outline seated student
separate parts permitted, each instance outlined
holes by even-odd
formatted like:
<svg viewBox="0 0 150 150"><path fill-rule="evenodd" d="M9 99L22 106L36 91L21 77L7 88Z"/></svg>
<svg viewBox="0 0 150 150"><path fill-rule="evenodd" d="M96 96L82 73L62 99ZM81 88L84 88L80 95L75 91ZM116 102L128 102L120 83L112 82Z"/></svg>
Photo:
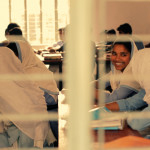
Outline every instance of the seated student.
<svg viewBox="0 0 150 150"><path fill-rule="evenodd" d="M144 103L148 106L144 108L141 112L150 112L150 83L149 85L150 81L149 79L150 73L150 68L149 70L150 62L150 58L149 60L150 54L150 49L148 48L138 52L137 53L134 57L131 64L132 70L131 78L132 76L133 81L140 85L141 91L136 95L130 98L131 101L134 101L140 103L139 106L143 106ZM150 118L144 118L144 116L141 118L135 118L134 116L134 120L132 117L128 117L127 120L129 126L134 129L142 132L143 131L148 129L149 127L150 129ZM106 107L112 110L117 110L117 108L114 108L115 107L111 105L111 103L107 105L106 106ZM146 137L150 138L149 137L148 134ZM126 83L130 81L127 81L126 79ZM119 109L120 107L122 105L119 105ZM134 105L137 105L135 102ZM146 133L149 134L149 132ZM115 106L116 107L116 103Z"/></svg>
<svg viewBox="0 0 150 150"><path fill-rule="evenodd" d="M61 28L57 31L59 31L59 35L60 41L56 42L58 43L53 44L53 48L54 47L60 46L59 47L63 46L64 42L64 37L65 39L64 35L65 37L65 28Z"/></svg>
<svg viewBox="0 0 150 150"><path fill-rule="evenodd" d="M16 43L18 47L19 52L20 51L22 59L21 59L23 71L27 74L37 74L42 77L44 74L50 77L48 79L44 79L44 77L43 76L43 80L39 80L35 81L39 88L41 90L44 92L44 96L47 104L47 108L50 112L51 111L58 109L57 96L58 98L59 91L57 87L56 81L54 80L53 73L45 67L44 63L39 59L37 57L34 53L32 48L28 43L28 42L23 41L19 40L18 39ZM58 121L50 121L50 125L55 136L58 141Z"/></svg>
<svg viewBox="0 0 150 150"><path fill-rule="evenodd" d="M16 23L10 23L7 27L5 31L5 36L8 41L11 41L22 40L27 42L28 41L24 38L23 33L20 26Z"/></svg>
<svg viewBox="0 0 150 150"><path fill-rule="evenodd" d="M5 30L5 35L6 39L11 35L17 35L16 38L20 37L19 38L21 37L22 39L22 30L21 30L19 25L16 23L11 23L9 24L8 24L7 28ZM4 42L0 43L0 46L4 46L7 45L7 41L2 41Z"/></svg>
<svg viewBox="0 0 150 150"><path fill-rule="evenodd" d="M39 74L41 77L43 73L49 76L49 79L45 80L45 79L37 81L36 80L36 84L38 84L40 89L43 91L44 91L44 95L47 105L48 110L55 109L58 107L57 99L59 92L58 88L57 87L56 81L54 80L53 73L49 70L46 67L42 61L35 55L33 50L30 44L24 38L19 36L19 37L15 35L7 35L8 43L8 44L11 42L15 42L17 46L18 53L19 55L20 53L19 58L22 63L22 66L25 72L25 73L30 74ZM53 132L55 133L57 132L56 138L58 139L58 126L58 122L54 123L53 121L52 123L50 122L51 127L54 129ZM56 124L56 126L53 125Z"/></svg>
<svg viewBox="0 0 150 150"><path fill-rule="evenodd" d="M55 81L53 77L53 73L49 70L46 67L43 62L42 63L40 59L38 59L34 53L32 48L28 41L25 40L22 34L17 34L19 33L19 30L22 33L21 29L15 26L14 28L14 26L10 29L11 28L5 30L7 30L7 35L6 37L8 41L7 40L7 45L12 42L16 43L19 56L18 56L22 63L23 68L26 74L27 73L33 74L35 73L44 74L48 74L50 77L51 78L47 80L37 81L37 85L38 84L40 89L45 91L45 95L47 102L50 101L50 97L51 97L51 101L54 101L52 100L53 98L56 102L57 101L58 89ZM10 23L7 28L11 25ZM14 32L12 34L12 31L16 31ZM51 96L52 94L52 98ZM5 45L6 47L6 44Z"/></svg>
<svg viewBox="0 0 150 150"><path fill-rule="evenodd" d="M47 115L47 109L45 100L43 96L43 93L35 82L30 80L30 76L26 76L28 80L23 81L16 78L1 80L0 87L0 113L5 115L9 115L7 116L8 121L4 120L4 121L0 120L1 124L0 133L0 148L10 147L17 143L18 147L34 147L43 148L43 145L47 136L49 128L48 123L48 121L36 120L37 121L32 120L28 121L19 120L15 120L8 114L13 115L11 114L17 115L15 114L25 115L40 114ZM1 65L0 74L4 76L12 77L12 75L25 75L21 63L11 50L5 47L0 47L0 63Z"/></svg>
<svg viewBox="0 0 150 150"><path fill-rule="evenodd" d="M104 92L105 100L106 103L129 97L137 93L139 89L139 87L135 85L134 84L134 89L131 81L127 86L124 86L124 84L122 81L125 76L125 74L128 74L131 69L130 62L131 59L135 52L136 54L137 50L137 49L133 41L125 38L116 40L113 45L112 50L111 60L112 64L110 73L109 73L105 75L101 78L96 81L96 85L100 84L98 82L106 83L105 84L106 88L109 86L111 86L112 92ZM98 101L98 99L99 91L101 90L97 89L95 91L95 96ZM123 41L123 39L125 40L125 39L129 41ZM106 82L106 78L107 80L109 82Z"/></svg>

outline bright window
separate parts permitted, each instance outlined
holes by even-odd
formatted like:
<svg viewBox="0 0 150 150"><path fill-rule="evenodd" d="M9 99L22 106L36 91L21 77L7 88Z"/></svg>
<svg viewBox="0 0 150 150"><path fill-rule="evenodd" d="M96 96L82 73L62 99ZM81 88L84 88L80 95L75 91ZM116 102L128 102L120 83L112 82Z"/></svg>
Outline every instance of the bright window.
<svg viewBox="0 0 150 150"><path fill-rule="evenodd" d="M1 18L3 18L3 22L0 26L1 29L0 34L0 41L5 40L5 35L4 37L5 30L7 26L10 22L15 22L19 24L20 25L23 32L24 37L32 44L46 44L50 45L59 40L58 32L57 32L60 27L65 27L68 23L69 25L69 0L63 0L63 4L61 0L6 0L4 1L0 1L0 10Z"/></svg>

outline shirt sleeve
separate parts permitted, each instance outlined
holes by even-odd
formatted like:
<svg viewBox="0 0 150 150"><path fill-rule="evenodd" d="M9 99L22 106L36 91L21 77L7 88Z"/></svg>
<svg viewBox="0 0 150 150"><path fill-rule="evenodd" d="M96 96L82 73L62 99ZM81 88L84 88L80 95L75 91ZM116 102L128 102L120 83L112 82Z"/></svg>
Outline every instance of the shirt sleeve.
<svg viewBox="0 0 150 150"><path fill-rule="evenodd" d="M104 93L105 100L105 104L106 103L117 101L121 99L124 99L132 96L136 94L138 92L130 88L124 86L120 86L119 88L115 90L111 93L106 93L108 92Z"/></svg>
<svg viewBox="0 0 150 150"><path fill-rule="evenodd" d="M127 122L130 127L135 130L141 131L145 129L150 126L150 118L137 118L133 119L128 117ZM150 112L150 104L149 106L145 108L142 112Z"/></svg>
<svg viewBox="0 0 150 150"><path fill-rule="evenodd" d="M147 104L143 99L145 94L145 90L143 89L138 92L138 93L131 97L124 99L118 100L117 102L119 106L120 111L132 111L141 109L147 106Z"/></svg>

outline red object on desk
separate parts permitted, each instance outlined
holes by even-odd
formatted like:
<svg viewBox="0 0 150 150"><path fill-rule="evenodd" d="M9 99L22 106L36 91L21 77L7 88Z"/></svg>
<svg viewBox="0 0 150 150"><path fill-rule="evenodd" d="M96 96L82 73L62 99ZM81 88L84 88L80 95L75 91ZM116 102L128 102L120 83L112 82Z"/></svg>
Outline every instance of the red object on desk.
<svg viewBox="0 0 150 150"><path fill-rule="evenodd" d="M105 143L104 148L128 148L133 147L131 148L136 147L147 147L149 146L150 148L150 141L149 139L141 138L143 137L131 136L126 136L124 137L123 137L113 141Z"/></svg>
<svg viewBox="0 0 150 150"><path fill-rule="evenodd" d="M141 137L140 133L138 131L131 129L126 123L123 130L107 130L103 131L105 132L105 142L109 142L123 137L130 136L134 136ZM98 130L94 130L93 132L92 130L94 141L97 142L98 142Z"/></svg>

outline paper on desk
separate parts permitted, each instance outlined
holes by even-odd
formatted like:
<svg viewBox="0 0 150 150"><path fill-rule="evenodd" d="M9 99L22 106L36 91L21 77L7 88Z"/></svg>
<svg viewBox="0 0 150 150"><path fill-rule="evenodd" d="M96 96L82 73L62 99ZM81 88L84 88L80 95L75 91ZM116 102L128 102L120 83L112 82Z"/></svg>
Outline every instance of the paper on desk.
<svg viewBox="0 0 150 150"><path fill-rule="evenodd" d="M59 53L50 53L48 54L43 54L44 59L61 59L62 57L63 56Z"/></svg>
<svg viewBox="0 0 150 150"><path fill-rule="evenodd" d="M101 129L112 130L116 130L123 129L124 125L124 119L122 119L118 117L114 116L114 117L101 118L100 116L101 114L106 112L109 113L113 113L105 107L97 107L99 108L95 108L89 111L90 112L92 113L92 120L91 124L92 128L96 129L100 129L101 127Z"/></svg>

